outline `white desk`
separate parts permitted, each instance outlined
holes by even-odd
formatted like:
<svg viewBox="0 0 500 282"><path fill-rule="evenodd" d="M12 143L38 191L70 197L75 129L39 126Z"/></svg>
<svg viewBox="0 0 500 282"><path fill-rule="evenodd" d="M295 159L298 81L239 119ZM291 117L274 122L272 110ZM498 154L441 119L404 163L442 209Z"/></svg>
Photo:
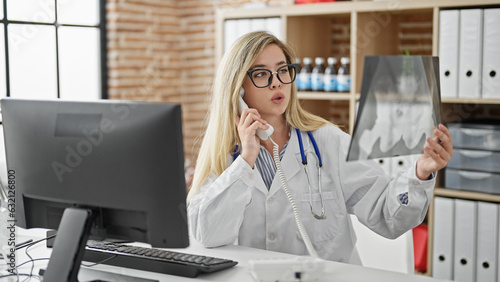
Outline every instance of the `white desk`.
<svg viewBox="0 0 500 282"><path fill-rule="evenodd" d="M196 242L192 242L190 247L183 249L171 249L175 251L232 259L239 262L235 267L214 273L201 275L196 278L188 278L161 274L105 265L99 265L91 268L92 269L133 276L160 281L215 281L220 282L222 281L251 282L255 281L252 277L247 267L249 261L253 259L274 258L293 258L293 255L286 254L233 245L210 249L205 248ZM371 281L375 282L380 281L430 282L443 281L420 275L410 275L342 263L327 261L325 265L325 269L322 281L335 281L350 282ZM18 228L18 233L17 242L19 243L29 239L37 239L45 237L45 230L38 229L30 230L25 230ZM49 257L51 250L46 248L45 242L42 242L28 249L29 254L35 259L45 257ZM16 255L18 265L28 259L23 249L18 251ZM36 261L33 274L37 274L39 269L47 266L48 260ZM31 269L31 262L19 268L19 273L29 273ZM6 269L4 261L0 265L0 269ZM39 281L33 278L26 281ZM119 278L115 281L125 281ZM84 281L80 276L80 281ZM81 269L87 269L85 266ZM24 277L19 280L23 281Z"/></svg>

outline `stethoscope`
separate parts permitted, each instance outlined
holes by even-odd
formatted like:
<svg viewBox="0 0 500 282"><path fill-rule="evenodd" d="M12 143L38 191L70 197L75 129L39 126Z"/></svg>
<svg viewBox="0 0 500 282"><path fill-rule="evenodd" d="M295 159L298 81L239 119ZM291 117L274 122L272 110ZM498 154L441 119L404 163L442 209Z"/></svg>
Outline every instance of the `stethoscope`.
<svg viewBox="0 0 500 282"><path fill-rule="evenodd" d="M309 194L310 194L309 202L311 213L316 219L321 220L325 220L326 218L323 200L322 195L321 174L322 162L321 156L317 145L315 140L311 132L307 131L310 140L314 148L315 154L317 158L318 180L318 188L321 204L321 216L314 212L312 201L312 190L307 165L308 164L307 159L307 155L305 154L302 139L300 130L296 129L301 157L308 183Z"/></svg>

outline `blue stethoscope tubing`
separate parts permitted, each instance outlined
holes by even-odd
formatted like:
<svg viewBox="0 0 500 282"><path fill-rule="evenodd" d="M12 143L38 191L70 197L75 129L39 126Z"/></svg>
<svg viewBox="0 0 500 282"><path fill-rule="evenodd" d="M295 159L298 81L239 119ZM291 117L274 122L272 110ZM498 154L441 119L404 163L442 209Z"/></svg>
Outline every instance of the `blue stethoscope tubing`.
<svg viewBox="0 0 500 282"><path fill-rule="evenodd" d="M314 137L313 136L311 132L312 131L307 131L307 133L314 148L316 156L317 156L319 164L319 167L322 167L322 161L320 152ZM299 129L296 129L299 145L301 157L302 158L302 162L305 166L307 163L307 158L304 151L302 139L301 134Z"/></svg>
<svg viewBox="0 0 500 282"><path fill-rule="evenodd" d="M299 145L302 162L307 179L308 183L309 194L310 194L309 202L311 213L316 219L321 220L326 219L322 195L321 175L322 161L320 152L316 142L310 130L306 132L314 148L315 154L317 158L318 162L318 190L320 198L321 204L321 215L316 214L314 211L312 201L312 190L310 182L309 175L307 167L308 162L307 161L307 156L305 153L301 133L299 129L296 129Z"/></svg>

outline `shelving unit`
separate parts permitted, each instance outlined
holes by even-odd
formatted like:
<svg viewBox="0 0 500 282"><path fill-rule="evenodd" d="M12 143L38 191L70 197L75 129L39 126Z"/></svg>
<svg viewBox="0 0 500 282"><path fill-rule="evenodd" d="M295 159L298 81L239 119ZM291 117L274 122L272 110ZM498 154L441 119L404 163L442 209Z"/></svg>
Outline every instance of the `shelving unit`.
<svg viewBox="0 0 500 282"><path fill-rule="evenodd" d="M405 36L413 38L409 33L419 29L409 31L402 26L407 23L423 21L424 32L428 32L422 40L413 44L420 55L438 55L439 29L439 12L444 9L481 8L500 7L500 0L423 0L419 1L351 1L272 7L250 10L239 8L222 9L217 11L216 20L216 62L218 63L223 53L223 32L225 20L253 18L280 17L282 24L282 38L295 48L298 57L313 57L346 56L350 57L351 79L351 91L347 93L298 92L305 108L328 119L332 115L328 108L334 105L344 107L348 113L348 121L340 125L352 134L356 111L356 104L360 96L364 58L371 55L401 55L407 46L401 42ZM434 195L447 197L486 201L500 202L500 196L436 188ZM476 99L446 98L442 100L443 107L455 104L462 105L471 104L475 107L491 106L500 108L500 99ZM336 44L331 38L335 32L331 26L341 22L349 31L348 44L342 49L336 49ZM432 246L433 224L432 220L433 208L431 203L428 219L429 232L428 263L428 275L432 274ZM438 179L438 187L442 183Z"/></svg>
<svg viewBox="0 0 500 282"><path fill-rule="evenodd" d="M500 105L500 99L477 99L459 98L443 98L441 102L443 103L454 104L479 104L477 105L483 104Z"/></svg>

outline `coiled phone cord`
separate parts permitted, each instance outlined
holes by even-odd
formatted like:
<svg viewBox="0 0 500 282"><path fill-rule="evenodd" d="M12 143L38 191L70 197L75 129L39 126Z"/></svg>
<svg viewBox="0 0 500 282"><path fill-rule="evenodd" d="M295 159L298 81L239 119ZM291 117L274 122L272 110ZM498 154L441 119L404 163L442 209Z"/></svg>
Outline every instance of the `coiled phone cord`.
<svg viewBox="0 0 500 282"><path fill-rule="evenodd" d="M281 164L279 157L279 148L278 144L274 142L270 136L269 138L274 145L273 148L273 156L275 163L278 175L282 183L284 190L289 201L292 207L293 213L297 226L305 244L310 256L318 258L318 256L314 248L301 219L298 206L292 194L289 189L287 181L283 170Z"/></svg>

